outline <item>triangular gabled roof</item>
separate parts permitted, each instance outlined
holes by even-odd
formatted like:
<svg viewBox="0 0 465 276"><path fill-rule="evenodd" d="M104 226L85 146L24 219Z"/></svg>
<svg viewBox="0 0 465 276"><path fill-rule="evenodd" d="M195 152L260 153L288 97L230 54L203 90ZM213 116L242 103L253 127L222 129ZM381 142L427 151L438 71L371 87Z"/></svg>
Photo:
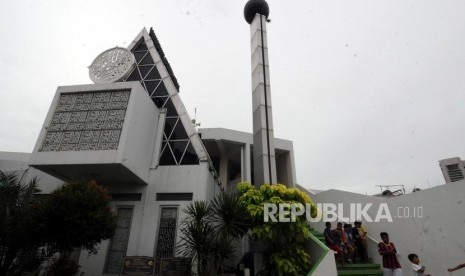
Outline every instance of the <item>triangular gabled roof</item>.
<svg viewBox="0 0 465 276"><path fill-rule="evenodd" d="M209 157L201 140L195 129L183 103L180 98L179 93L179 85L169 64L166 58L159 42L152 28L149 34L145 27L127 48L135 55L136 61L136 65L134 69L124 81L140 81L142 85L158 108L167 108L167 115L164 128L163 139L160 154L159 165L187 165L198 164L199 161L208 161Z"/></svg>

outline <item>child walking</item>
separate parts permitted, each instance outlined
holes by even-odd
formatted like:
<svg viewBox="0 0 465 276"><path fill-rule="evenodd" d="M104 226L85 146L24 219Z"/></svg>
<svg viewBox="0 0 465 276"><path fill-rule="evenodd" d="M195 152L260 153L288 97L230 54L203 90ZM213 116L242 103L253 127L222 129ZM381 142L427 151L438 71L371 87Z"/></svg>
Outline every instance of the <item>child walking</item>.
<svg viewBox="0 0 465 276"><path fill-rule="evenodd" d="M417 276L431 276L431 274L425 274L425 266L420 265L420 261L417 255L412 253L408 255L408 259L410 260L412 264L412 268L415 273L414 275Z"/></svg>

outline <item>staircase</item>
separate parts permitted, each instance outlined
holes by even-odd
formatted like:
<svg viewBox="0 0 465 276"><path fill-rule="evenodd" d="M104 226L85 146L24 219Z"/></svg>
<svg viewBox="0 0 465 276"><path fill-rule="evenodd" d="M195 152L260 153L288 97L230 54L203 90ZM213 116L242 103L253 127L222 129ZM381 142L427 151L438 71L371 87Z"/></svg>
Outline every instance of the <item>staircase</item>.
<svg viewBox="0 0 465 276"><path fill-rule="evenodd" d="M383 275L383 272L379 264L375 264L370 262L365 262L363 263L346 264L345 266L337 266L338 276L376 276ZM325 242L324 234L311 229L311 233L316 237L323 243Z"/></svg>

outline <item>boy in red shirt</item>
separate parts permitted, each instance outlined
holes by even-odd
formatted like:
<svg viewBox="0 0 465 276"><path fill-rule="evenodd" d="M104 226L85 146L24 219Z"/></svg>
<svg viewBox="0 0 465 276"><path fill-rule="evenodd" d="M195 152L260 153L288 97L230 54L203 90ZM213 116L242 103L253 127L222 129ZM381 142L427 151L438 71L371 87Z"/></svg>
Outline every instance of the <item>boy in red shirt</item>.
<svg viewBox="0 0 465 276"><path fill-rule="evenodd" d="M402 276L402 270L396 255L397 252L394 244L389 241L389 235L385 232L380 233L382 241L378 245L378 251L381 256L382 254L383 264L384 276Z"/></svg>

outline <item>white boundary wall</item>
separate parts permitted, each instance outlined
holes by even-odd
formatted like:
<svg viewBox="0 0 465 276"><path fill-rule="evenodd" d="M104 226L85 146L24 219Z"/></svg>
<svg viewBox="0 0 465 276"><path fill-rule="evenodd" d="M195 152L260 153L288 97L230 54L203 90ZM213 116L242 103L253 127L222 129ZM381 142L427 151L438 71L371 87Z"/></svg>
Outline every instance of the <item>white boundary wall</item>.
<svg viewBox="0 0 465 276"><path fill-rule="evenodd" d="M369 254L373 261L382 264L381 259L377 251L377 242L380 241L379 232L388 232L391 240L397 247L399 260L403 268L404 275L413 275L408 258L408 253L414 253L418 255L427 272L433 275L449 275L446 269L465 262L465 181L459 181L398 197L388 198L382 198L358 194L337 190L329 190L311 196L316 203L344 203L344 217L349 217L349 203L374 204L367 213L374 219L380 203L387 203L394 222L388 222L384 219L380 222L362 222L366 227L371 238L369 242ZM395 216L404 215L404 210L410 210L411 216L414 208L418 211L418 207L423 207L423 217L400 218ZM324 222L313 223L313 227L320 231L324 230ZM465 269L455 272L450 275L465 275ZM334 228L336 223L331 223Z"/></svg>
<svg viewBox="0 0 465 276"><path fill-rule="evenodd" d="M314 236L312 234L311 240L309 246L309 251L313 262L315 262L314 266L307 276L337 276L337 271L335 257L334 252L321 242Z"/></svg>

